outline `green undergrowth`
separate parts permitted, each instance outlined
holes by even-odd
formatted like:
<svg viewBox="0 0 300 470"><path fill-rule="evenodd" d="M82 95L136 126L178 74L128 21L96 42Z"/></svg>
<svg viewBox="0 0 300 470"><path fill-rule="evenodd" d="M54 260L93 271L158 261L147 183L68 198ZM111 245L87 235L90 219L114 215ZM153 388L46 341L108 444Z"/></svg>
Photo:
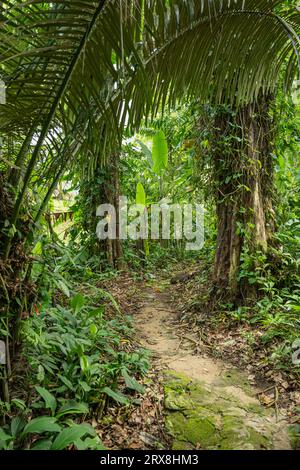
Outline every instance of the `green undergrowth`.
<svg viewBox="0 0 300 470"><path fill-rule="evenodd" d="M148 356L146 350L134 348L131 341L132 329L131 319L121 312L117 303L109 293L95 286L100 277L91 275L90 268L86 267L80 271L81 276L75 274L73 262L67 270L67 260L72 254L65 251L61 259L48 260L48 265L35 265L33 269L37 280L39 271L43 271L43 286L40 286L40 295L29 318L22 322L21 334L22 348L15 369L22 368L22 383L18 385L18 380L13 376L15 385L10 403L0 402L4 425L0 429L0 449L45 449L57 450L69 448L84 449L102 449L103 445L90 421L96 421L101 427L101 420L105 415L108 403L123 406L132 406L143 392L143 388L138 380L146 374L148 367Z"/></svg>
<svg viewBox="0 0 300 470"><path fill-rule="evenodd" d="M274 251L268 255L258 253L254 256L244 253L240 272L241 279L254 286L258 293L255 299L245 299L238 307L234 304L224 304L220 306L221 317L226 318L230 325L234 324L250 326L261 332L260 337L248 334L248 341L250 347L258 341L261 348L267 347L268 353L265 362L288 373L300 373L297 349L299 349L300 327L299 313L300 309L300 290L299 261L295 254ZM280 264L276 267L274 257Z"/></svg>
<svg viewBox="0 0 300 470"><path fill-rule="evenodd" d="M199 259L203 260L203 268L191 287L192 296L187 302L188 310L199 313L199 319L200 325L204 322L211 325L213 329L219 326L226 326L231 330L237 328L247 342L247 348L251 350L254 346L256 352L263 350L267 353L264 358L264 364L289 374L300 376L299 351L300 337L300 281L298 252L289 253L282 248L266 254L259 252L251 255L247 250L243 254L240 269L240 281L242 285L248 285L247 291L250 295L241 296L230 302L222 300L223 290L219 299L211 296L211 275L212 267L201 254ZM212 315L200 315L203 311L207 312L213 311ZM251 295L252 287L254 295Z"/></svg>

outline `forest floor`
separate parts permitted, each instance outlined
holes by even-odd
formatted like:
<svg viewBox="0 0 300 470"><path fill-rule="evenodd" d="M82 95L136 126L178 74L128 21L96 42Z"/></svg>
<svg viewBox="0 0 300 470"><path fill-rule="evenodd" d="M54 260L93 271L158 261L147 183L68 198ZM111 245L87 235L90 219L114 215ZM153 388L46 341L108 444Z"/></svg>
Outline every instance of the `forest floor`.
<svg viewBox="0 0 300 470"><path fill-rule="evenodd" d="M137 343L150 351L151 357L151 366L145 382L146 392L141 401L128 418L119 413L118 423L108 427L103 436L105 445L109 448L141 448L206 449L291 449L291 435L288 431L293 419L291 409L298 397L297 392L292 391L289 397L286 388L286 377L274 372L272 378L267 370L260 372L258 356L247 362L247 348L240 344L236 345L229 333L219 330L212 332L204 325L200 327L186 316L183 306L187 304L184 292L187 284L174 286L170 285L170 276L158 274L147 280L133 279L131 275L126 275L109 282L108 287L125 312L133 316ZM229 354L235 346L235 361ZM113 438L117 430L118 442ZM239 336L239 332L234 331L231 335ZM214 335L215 342L210 339Z"/></svg>

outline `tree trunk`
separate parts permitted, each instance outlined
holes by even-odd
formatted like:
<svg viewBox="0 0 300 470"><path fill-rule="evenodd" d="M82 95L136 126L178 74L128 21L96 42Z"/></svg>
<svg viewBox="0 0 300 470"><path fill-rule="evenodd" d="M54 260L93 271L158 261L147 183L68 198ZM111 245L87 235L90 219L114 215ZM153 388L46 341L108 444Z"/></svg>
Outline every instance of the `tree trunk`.
<svg viewBox="0 0 300 470"><path fill-rule="evenodd" d="M119 223L120 209L120 203L119 199L121 194L120 193L120 170L119 172L120 163L119 154L116 154L114 158L113 178L115 182L114 189L114 202L116 210L116 234L117 236L115 241L114 239L115 253L115 258L114 262L117 269L122 270L126 268L126 264L124 260L124 256L122 243L120 239L120 227Z"/></svg>
<svg viewBox="0 0 300 470"><path fill-rule="evenodd" d="M242 239L237 232L237 208L235 204L221 203L217 207L217 243L215 259L214 278L216 283L219 288L228 288L233 295L237 289L237 279L239 267L242 244Z"/></svg>
<svg viewBox="0 0 300 470"><path fill-rule="evenodd" d="M227 109L219 108L215 117L213 140L213 169L217 192L216 198L217 210L217 242L214 272L214 282L217 288L221 288L226 295L232 299L238 295L240 288L238 278L242 250L246 243L253 254L257 249L266 253L275 229L274 212L272 205L273 185L273 167L271 150L272 136L272 120L270 116L270 97L260 96L258 103L247 105L235 113Z"/></svg>
<svg viewBox="0 0 300 470"><path fill-rule="evenodd" d="M85 205L83 225L84 229L94 235L92 250L94 254L105 255L108 265L114 268L125 269L126 266L123 259L123 250L122 243L119 236L119 210L120 183L119 166L119 154L112 155L107 165L97 169L93 180L88 183L83 185L82 195L83 205ZM98 221L96 217L96 208L102 204L110 204L116 209L116 240L109 239L105 240L100 240L96 239L96 228Z"/></svg>

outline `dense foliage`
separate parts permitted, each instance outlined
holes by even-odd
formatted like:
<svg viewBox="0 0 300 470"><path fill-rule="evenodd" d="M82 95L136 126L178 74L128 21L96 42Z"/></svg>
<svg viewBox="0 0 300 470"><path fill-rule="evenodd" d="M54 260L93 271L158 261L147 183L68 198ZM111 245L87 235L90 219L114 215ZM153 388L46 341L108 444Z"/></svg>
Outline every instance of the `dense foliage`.
<svg viewBox="0 0 300 470"><path fill-rule="evenodd" d="M102 284L104 280L120 279L127 270L135 280L156 279L157 270L170 277L181 264L195 268L197 302L192 301L200 322L224 323L229 330L237 325L247 328L250 347L254 346L254 333L258 330L260 339L255 348L265 348L264 363L300 378L299 364L291 359L300 338L300 276L299 272L300 194L300 103L293 87L299 75L300 15L295 2L272 0L201 0L150 0L48 1L30 0L23 4L14 0L0 2L0 353L0 408L1 412L0 449L100 449L104 448L92 420L100 426L111 406L123 406L128 410L139 403L149 366L148 352L136 345L132 321ZM170 240L160 235L151 239L123 240L118 225L115 239L99 240L96 230L99 217L96 211L99 204L111 204L120 216L119 196L126 196L128 203L141 205L148 222L151 218L151 204L203 204L205 213L205 244L201 251L185 251L185 241L177 238L172 224Z"/></svg>

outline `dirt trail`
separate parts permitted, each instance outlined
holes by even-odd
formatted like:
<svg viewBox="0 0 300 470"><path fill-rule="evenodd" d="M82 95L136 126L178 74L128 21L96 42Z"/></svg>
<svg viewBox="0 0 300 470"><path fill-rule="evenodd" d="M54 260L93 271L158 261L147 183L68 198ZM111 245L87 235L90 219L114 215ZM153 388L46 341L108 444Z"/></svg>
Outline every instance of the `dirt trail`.
<svg viewBox="0 0 300 470"><path fill-rule="evenodd" d="M259 448L268 449L290 449L290 443L287 431L287 424L280 411L274 412L261 406L258 397L259 390L250 385L245 375L222 361L209 357L205 352L195 355L195 346L200 340L192 333L181 330L176 307L167 291L161 293L148 287L142 294L144 303L135 317L136 328L143 346L152 351L153 361L165 370L167 377L165 387L165 399L167 419L167 426L174 437L174 449L204 448L253 449Z"/></svg>

